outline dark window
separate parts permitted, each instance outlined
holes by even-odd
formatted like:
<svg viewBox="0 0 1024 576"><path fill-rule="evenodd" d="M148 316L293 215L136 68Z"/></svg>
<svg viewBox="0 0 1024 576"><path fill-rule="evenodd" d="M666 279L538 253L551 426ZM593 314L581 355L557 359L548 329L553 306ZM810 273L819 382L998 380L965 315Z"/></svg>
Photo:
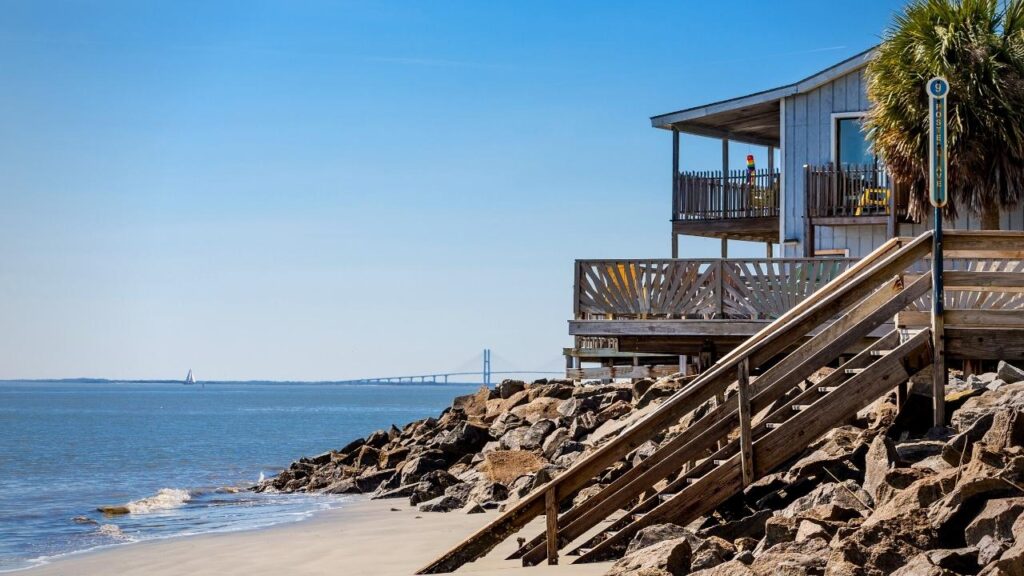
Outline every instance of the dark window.
<svg viewBox="0 0 1024 576"><path fill-rule="evenodd" d="M847 167L853 165L872 165L876 161L862 128L862 118L856 117L854 118L840 118L836 120L837 164L841 167Z"/></svg>

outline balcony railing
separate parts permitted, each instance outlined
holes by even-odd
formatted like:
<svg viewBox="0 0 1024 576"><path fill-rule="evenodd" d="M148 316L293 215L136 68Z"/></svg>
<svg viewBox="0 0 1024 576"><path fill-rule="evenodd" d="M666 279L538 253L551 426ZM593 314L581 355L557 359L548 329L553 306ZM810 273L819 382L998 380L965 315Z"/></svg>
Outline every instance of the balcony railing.
<svg viewBox="0 0 1024 576"><path fill-rule="evenodd" d="M732 170L724 180L721 171L679 173L673 199L673 220L715 220L760 217L777 217L779 213L779 171L759 170L752 174L746 170Z"/></svg>
<svg viewBox="0 0 1024 576"><path fill-rule="evenodd" d="M848 268L856 260L847 258L789 258L785 259L735 259L577 260L574 305L575 319L742 319L769 320L777 318Z"/></svg>
<svg viewBox="0 0 1024 576"><path fill-rule="evenodd" d="M874 165L856 165L837 167L830 164L823 166L805 166L805 176L807 204L807 214L812 218L846 218L889 217L891 205L895 204L897 217L901 219L905 218L908 198L905 190L900 187L894 186L884 168Z"/></svg>

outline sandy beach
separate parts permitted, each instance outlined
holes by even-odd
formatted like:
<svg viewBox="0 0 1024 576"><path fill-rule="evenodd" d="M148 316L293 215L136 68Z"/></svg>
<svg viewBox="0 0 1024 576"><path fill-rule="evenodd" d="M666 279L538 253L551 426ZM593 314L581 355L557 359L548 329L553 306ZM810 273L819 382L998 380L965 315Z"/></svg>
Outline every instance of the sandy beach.
<svg viewBox="0 0 1024 576"><path fill-rule="evenodd" d="M400 501L374 501L358 498L341 508L322 513L309 520L260 530L183 537L124 545L63 557L46 565L15 573L26 576L106 576L110 574L160 576L247 575L270 574L399 576L410 575L451 546L480 527L496 514L422 513ZM503 543L487 557L464 567L458 573L512 575L516 574L578 576L603 574L608 568L607 564L544 566L524 568L517 562L503 560L516 547L514 538ZM542 528L542 518L527 527L531 535Z"/></svg>

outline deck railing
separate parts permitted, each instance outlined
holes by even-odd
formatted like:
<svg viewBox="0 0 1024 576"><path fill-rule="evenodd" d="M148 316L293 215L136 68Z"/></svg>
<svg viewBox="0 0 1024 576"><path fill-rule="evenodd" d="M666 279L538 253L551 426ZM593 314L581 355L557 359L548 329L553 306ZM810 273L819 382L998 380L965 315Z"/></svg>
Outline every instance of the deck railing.
<svg viewBox="0 0 1024 576"><path fill-rule="evenodd" d="M847 258L788 258L784 259L695 259L627 260L576 260L574 311L577 319L776 319L847 269L856 260Z"/></svg>
<svg viewBox="0 0 1024 576"><path fill-rule="evenodd" d="M906 214L908 197L902 187L895 187L884 168L876 165L854 165L839 167L829 164L824 166L805 166L805 184L807 203L807 214L813 218L850 218L880 216L889 216L893 198L890 195L895 194L895 205L898 217L903 218Z"/></svg>
<svg viewBox="0 0 1024 576"><path fill-rule="evenodd" d="M721 171L679 173L673 197L673 220L711 220L762 217L776 217L779 213L779 171L759 170L752 174L746 170L731 170L723 180Z"/></svg>

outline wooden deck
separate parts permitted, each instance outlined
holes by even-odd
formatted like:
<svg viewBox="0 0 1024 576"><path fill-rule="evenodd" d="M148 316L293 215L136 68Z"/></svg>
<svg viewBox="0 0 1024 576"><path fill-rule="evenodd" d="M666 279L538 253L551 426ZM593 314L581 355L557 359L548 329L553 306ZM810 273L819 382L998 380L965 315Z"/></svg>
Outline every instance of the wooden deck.
<svg viewBox="0 0 1024 576"><path fill-rule="evenodd" d="M777 242L779 233L779 172L772 170L758 170L751 175L745 170L730 170L723 176L722 171L688 172L677 174L673 195L672 213L673 233L677 234L756 241Z"/></svg>

